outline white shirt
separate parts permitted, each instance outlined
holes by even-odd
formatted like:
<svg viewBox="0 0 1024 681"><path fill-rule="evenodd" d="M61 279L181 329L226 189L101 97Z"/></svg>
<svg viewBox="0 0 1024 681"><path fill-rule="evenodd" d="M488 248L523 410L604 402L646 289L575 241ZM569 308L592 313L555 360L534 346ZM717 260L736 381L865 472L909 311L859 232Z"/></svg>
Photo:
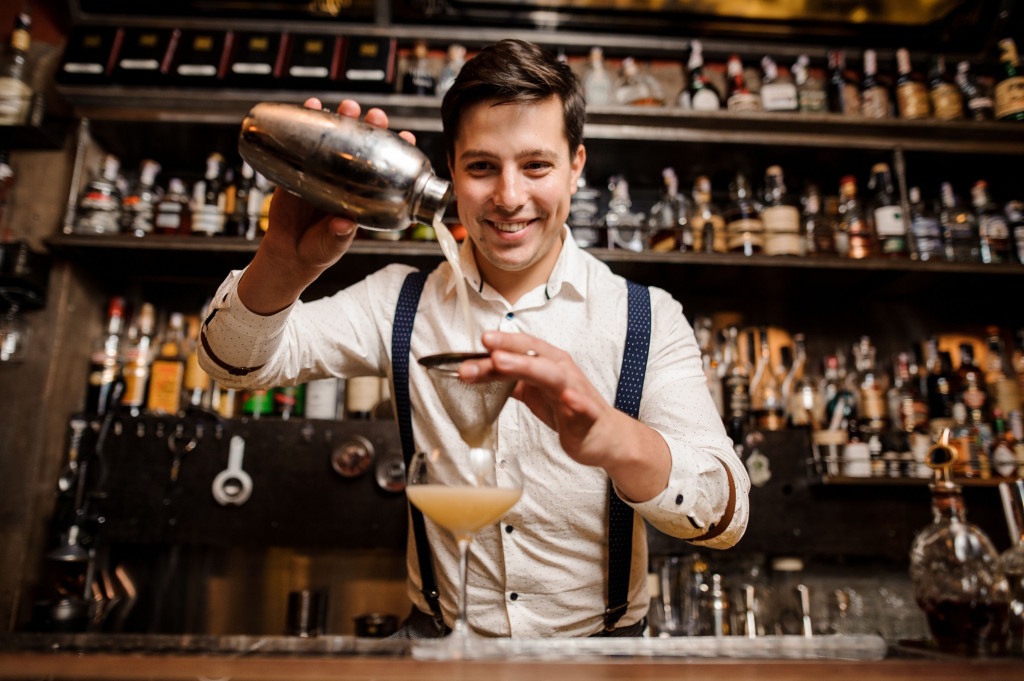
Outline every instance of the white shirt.
<svg viewBox="0 0 1024 681"><path fill-rule="evenodd" d="M497 524L479 531L472 543L468 583L469 621L475 629L492 636L586 636L602 630L606 599L608 478L603 469L577 464L561 449L557 434L539 421L523 404L512 399L501 412L495 433L498 458L518 457L525 477L523 498ZM469 453L445 412L427 375L414 359L436 353L478 348L480 329L528 333L567 351L610 405L614 403L627 326L627 290L625 280L575 244L567 229L562 250L549 280L511 305L481 280L468 239L460 251L460 264L469 286L472 315L479 331L469 336L456 297L452 268L444 262L429 275L420 301L411 342L410 393L417 451L442 447L456 467ZM747 526L749 481L708 392L699 349L679 303L662 290L651 287L652 331L639 420L660 432L671 449L672 467L668 487L652 500L630 504L635 510L629 606L618 627L638 622L648 610L646 520L659 530L683 540L698 537L723 516L728 498L727 465L737 486L734 516L724 533L699 545L724 549L738 542ZM390 352L393 320L400 289L411 266L392 264L328 298L295 305L270 317L249 312L237 297L236 286L242 271L232 272L219 289L210 308L218 310L204 332L219 361L237 367L261 367L244 377L233 376L201 354L202 364L215 380L234 387L289 385L327 376L391 375ZM444 617L450 625L455 619L459 553L450 535L427 520ZM430 611L421 594L415 543L410 530L407 556L410 598L425 613Z"/></svg>

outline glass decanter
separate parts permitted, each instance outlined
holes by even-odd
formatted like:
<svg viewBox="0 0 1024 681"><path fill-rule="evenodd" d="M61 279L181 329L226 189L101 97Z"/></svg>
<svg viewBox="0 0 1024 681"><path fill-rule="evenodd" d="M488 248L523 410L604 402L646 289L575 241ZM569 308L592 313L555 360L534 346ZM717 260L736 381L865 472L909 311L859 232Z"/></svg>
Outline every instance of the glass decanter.
<svg viewBox="0 0 1024 681"><path fill-rule="evenodd" d="M1024 655L1024 480L1018 480L1001 482L999 488L1010 537L1010 547L1000 555L1000 566L1008 582L1009 587L1008 638L1007 652L1016 655Z"/></svg>
<svg viewBox="0 0 1024 681"><path fill-rule="evenodd" d="M915 536L910 555L910 575L916 601L926 614L930 631L939 649L945 652L968 655L986 655L1002 652L1005 645L1008 604L1008 583L1000 568L998 553L984 532L966 521L961 487L951 481L951 471L959 452L949 444L949 430L945 429L936 445L929 450L926 464L935 471L935 481L931 484L933 521Z"/></svg>

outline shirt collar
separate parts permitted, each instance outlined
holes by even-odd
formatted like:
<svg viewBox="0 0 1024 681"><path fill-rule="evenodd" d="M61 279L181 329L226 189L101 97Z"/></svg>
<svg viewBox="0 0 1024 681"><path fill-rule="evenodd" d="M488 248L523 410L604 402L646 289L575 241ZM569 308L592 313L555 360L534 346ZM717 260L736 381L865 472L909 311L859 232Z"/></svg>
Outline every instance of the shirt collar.
<svg viewBox="0 0 1024 681"><path fill-rule="evenodd" d="M565 224L563 245L558 258L545 286L545 298L551 299L558 295L566 285L582 299L586 299L587 283L586 269L582 250L576 243L568 226ZM471 240L467 237L462 243L459 252L459 262L464 277L471 288L487 298L489 291L492 296L498 297L490 287L485 286L474 256L474 250ZM445 294L452 294L455 285L454 271L449 265Z"/></svg>

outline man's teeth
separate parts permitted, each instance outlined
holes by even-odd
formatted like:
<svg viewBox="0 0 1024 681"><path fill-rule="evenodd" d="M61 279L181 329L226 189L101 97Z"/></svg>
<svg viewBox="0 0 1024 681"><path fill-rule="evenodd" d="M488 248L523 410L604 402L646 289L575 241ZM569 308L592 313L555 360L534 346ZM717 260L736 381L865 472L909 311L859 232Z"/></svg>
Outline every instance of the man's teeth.
<svg viewBox="0 0 1024 681"><path fill-rule="evenodd" d="M512 233L520 231L526 227L528 223L526 222L520 222L510 223L493 221L492 224L500 231L508 233Z"/></svg>

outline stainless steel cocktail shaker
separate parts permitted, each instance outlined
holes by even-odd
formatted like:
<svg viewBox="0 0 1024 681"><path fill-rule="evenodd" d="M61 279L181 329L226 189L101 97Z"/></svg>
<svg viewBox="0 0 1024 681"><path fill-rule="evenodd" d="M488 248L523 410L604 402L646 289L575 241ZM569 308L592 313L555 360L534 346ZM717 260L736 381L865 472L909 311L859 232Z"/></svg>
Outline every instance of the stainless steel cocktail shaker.
<svg viewBox="0 0 1024 681"><path fill-rule="evenodd" d="M243 122L239 138L239 151L243 159L273 182L298 195L324 211L349 217L363 228L385 231L403 230L415 223L431 224L442 215L451 197L451 183L434 175L429 161L422 151L393 132L327 111L280 103L260 103L253 107Z"/></svg>

